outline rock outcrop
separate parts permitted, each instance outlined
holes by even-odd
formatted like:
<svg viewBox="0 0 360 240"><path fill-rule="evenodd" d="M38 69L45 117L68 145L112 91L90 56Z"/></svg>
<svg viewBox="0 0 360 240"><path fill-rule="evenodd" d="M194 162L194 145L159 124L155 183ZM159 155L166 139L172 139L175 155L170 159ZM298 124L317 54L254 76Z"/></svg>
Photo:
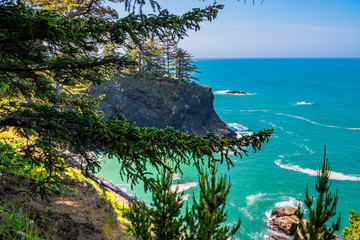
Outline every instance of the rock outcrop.
<svg viewBox="0 0 360 240"><path fill-rule="evenodd" d="M228 94L237 95L250 95L248 93L241 91L227 91L224 93Z"/></svg>
<svg viewBox="0 0 360 240"><path fill-rule="evenodd" d="M288 238L276 235L272 235L274 236L271 236L267 239L270 240L288 240Z"/></svg>
<svg viewBox="0 0 360 240"><path fill-rule="evenodd" d="M299 223L299 219L296 215L297 209L292 207L277 207L272 211L271 215L271 219L269 221L270 228L275 231L283 233L289 236L295 235L294 234L297 229ZM278 239L274 237L279 237L277 236L271 236L274 238L269 238L272 239ZM281 237L285 240L287 238Z"/></svg>
<svg viewBox="0 0 360 240"><path fill-rule="evenodd" d="M298 217L296 216L297 208L291 207L277 207L272 211L271 215L271 219L269 220L269 224L271 229L280 233L286 234L288 237L292 236L297 232L301 240L303 238L301 233L298 227L300 221ZM284 240L291 239L282 236L274 235L269 237L269 240ZM304 219L303 218L302 222L305 226L307 224L308 220ZM338 240L338 239L335 235L335 239Z"/></svg>
<svg viewBox="0 0 360 240"><path fill-rule="evenodd" d="M233 137L237 134L232 130L227 128L227 125L219 118L214 109L213 104L214 96L210 87L201 86L196 84L183 84L179 86L176 83L168 81L158 81L151 83L143 83L137 80L119 80L116 82L110 82L104 85L92 87L89 91L90 95L98 96L105 95L99 105L101 111L103 111L105 117L111 117L120 113L124 115L129 122L134 122L141 127L155 127L160 129L171 126L180 131L190 134L195 132L199 135L203 136L208 132L214 132L222 137Z"/></svg>

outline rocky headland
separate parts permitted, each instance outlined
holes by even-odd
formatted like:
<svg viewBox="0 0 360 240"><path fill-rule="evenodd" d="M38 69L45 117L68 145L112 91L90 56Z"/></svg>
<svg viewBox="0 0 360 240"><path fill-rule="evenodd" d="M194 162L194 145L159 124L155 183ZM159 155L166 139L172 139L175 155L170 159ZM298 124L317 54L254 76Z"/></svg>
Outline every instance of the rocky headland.
<svg viewBox="0 0 360 240"><path fill-rule="evenodd" d="M123 114L129 122L135 122L140 127L155 127L161 129L170 126L177 130L190 134L195 133L201 136L206 135L207 132L214 132L219 136L228 138L237 136L235 132L227 127L226 123L221 120L216 113L213 106L214 96L210 87L203 86L193 83L180 84L180 86L175 82L166 80L147 82L143 83L143 81L120 78L113 82L109 82L104 85L91 87L89 93L94 96L99 96L104 95L99 105L100 109L106 118L114 116L119 113Z"/></svg>

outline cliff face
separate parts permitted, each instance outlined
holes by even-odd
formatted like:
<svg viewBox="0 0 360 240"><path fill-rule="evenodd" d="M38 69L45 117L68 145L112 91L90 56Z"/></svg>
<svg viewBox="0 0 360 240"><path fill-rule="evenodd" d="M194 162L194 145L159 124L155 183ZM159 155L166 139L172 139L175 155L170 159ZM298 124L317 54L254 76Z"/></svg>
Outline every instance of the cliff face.
<svg viewBox="0 0 360 240"><path fill-rule="evenodd" d="M235 132L227 128L225 123L219 118L214 109L213 104L214 97L210 87L201 86L196 84L183 84L179 86L173 82L165 81L159 81L149 84L144 84L138 81L120 80L115 83L108 83L105 85L92 87L89 93L95 96L105 95L99 106L106 117L112 117L119 113L123 114L129 122L134 122L141 127L155 127L161 129L167 126L171 126L180 131L191 134L195 132L199 135L204 135L208 132L216 132L219 136L226 137L232 137L237 136Z"/></svg>

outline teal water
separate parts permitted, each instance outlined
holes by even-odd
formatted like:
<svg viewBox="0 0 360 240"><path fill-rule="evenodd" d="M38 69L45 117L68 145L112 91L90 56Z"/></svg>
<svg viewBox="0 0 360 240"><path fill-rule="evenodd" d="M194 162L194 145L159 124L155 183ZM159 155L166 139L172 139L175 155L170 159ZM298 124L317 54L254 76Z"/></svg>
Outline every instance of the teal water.
<svg viewBox="0 0 360 240"><path fill-rule="evenodd" d="M261 151L241 159L233 157L236 166L228 172L225 165L219 169L231 177L232 187L228 199L228 224L234 223L240 215L243 223L237 237L242 240L263 239L272 233L267 227L268 215L275 206L296 206L299 200L303 200L305 185L309 184L310 194L315 195L314 178L323 154L324 143L327 147L327 156L331 162L332 178L331 191L339 190L338 212L342 214L341 229L348 226L348 210L352 209L360 213L360 84L360 59L230 59L226 60L197 60L196 62L201 74L198 75L200 84L212 87L215 96L214 107L219 116L240 134L248 134L264 129L274 128L274 132L269 143L264 145ZM106 160L99 175L105 177L131 194L135 194L146 202L150 202L150 195L143 193L141 185L132 190L121 180L114 160ZM181 178L185 181L184 187L190 204L192 192L198 192L196 170L188 167ZM241 96L223 94L225 90L237 90L247 92L251 95Z"/></svg>

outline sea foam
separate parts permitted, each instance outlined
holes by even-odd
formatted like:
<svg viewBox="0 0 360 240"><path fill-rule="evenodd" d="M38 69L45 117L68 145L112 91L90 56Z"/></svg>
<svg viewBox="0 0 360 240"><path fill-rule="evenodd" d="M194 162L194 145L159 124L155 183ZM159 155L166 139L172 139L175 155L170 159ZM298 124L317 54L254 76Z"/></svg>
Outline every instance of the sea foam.
<svg viewBox="0 0 360 240"><path fill-rule="evenodd" d="M317 170L307 168L303 168L298 165L288 164L282 164L282 161L279 159L275 161L275 164L279 166L281 168L285 169L299 172L312 176L317 176ZM358 175L346 175L342 173L331 171L330 175L330 179L334 180L347 181L360 181L360 176Z"/></svg>
<svg viewBox="0 0 360 240"><path fill-rule="evenodd" d="M195 187L199 184L196 182L188 182L190 183L185 183L172 185L170 189L172 190L170 191L176 191L177 189L177 192L182 192L187 190L193 187Z"/></svg>
<svg viewBox="0 0 360 240"><path fill-rule="evenodd" d="M281 113L277 113L275 114L289 117L302 120L319 126L331 128L344 129L356 131L360 131L360 128L354 128L344 127L329 125L318 123L316 122L300 116L298 116L287 114Z"/></svg>
<svg viewBox="0 0 360 240"><path fill-rule="evenodd" d="M297 102L296 105L313 105L314 103L302 101L301 102Z"/></svg>
<svg viewBox="0 0 360 240"><path fill-rule="evenodd" d="M237 134L237 136L238 138L243 136L244 135L251 135L254 133L252 132L247 131L248 129L248 128L240 124L236 123L229 123L227 124L230 129L234 130Z"/></svg>

